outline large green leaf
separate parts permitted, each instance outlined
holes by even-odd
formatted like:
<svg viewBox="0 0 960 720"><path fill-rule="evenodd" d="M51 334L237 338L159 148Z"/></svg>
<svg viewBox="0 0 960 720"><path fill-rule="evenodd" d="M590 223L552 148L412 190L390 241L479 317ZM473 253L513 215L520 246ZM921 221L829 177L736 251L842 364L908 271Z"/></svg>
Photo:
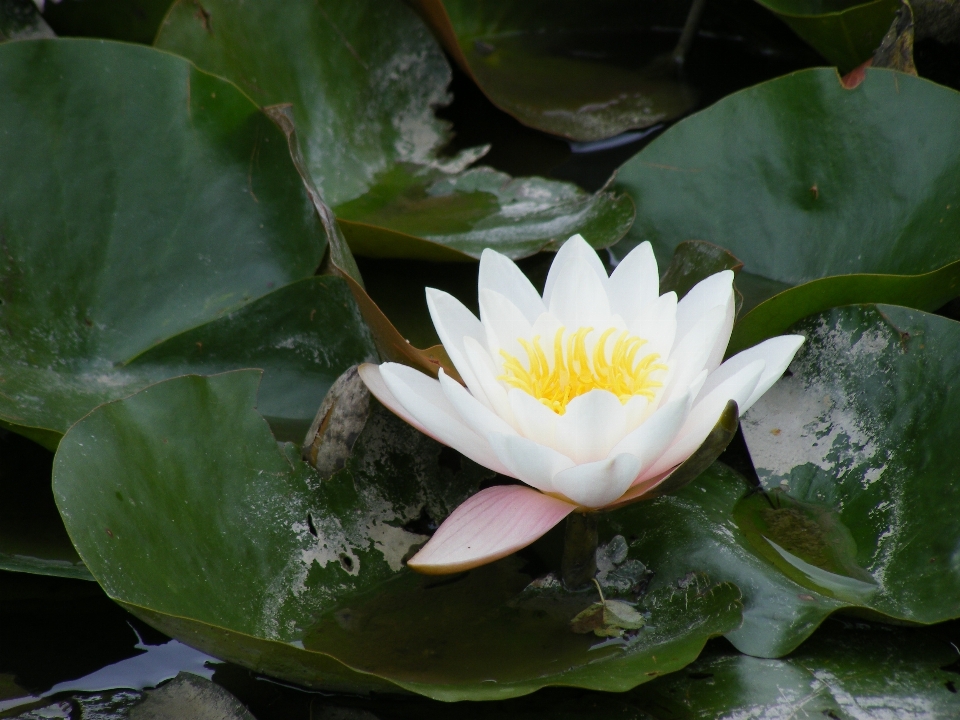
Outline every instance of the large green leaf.
<svg viewBox="0 0 960 720"><path fill-rule="evenodd" d="M0 266L0 377L0 421L54 448L65 429L97 404L129 393L159 379L195 369L210 372L239 367L265 367L263 410L271 419L300 433L305 429L330 383L348 366L373 356L372 343L342 280L312 277L324 251L325 236L290 158L284 136L237 88L171 55L143 47L84 39L8 43L0 46L0 157L2 260Z"/></svg>
<svg viewBox="0 0 960 720"><path fill-rule="evenodd" d="M739 654L716 644L683 672L659 680L629 694L634 706L654 711L658 720L732 720L742 718L778 718L852 720L896 718L947 718L960 716L960 696L957 692L957 626L919 630L852 622L832 621L788 658L780 660L761 659Z"/></svg>
<svg viewBox="0 0 960 720"><path fill-rule="evenodd" d="M580 141L591 141L611 137L630 129L647 127L685 114L696 102L696 91L679 78L675 62L669 56L673 35L651 32L651 25L681 23L688 6L677 2L667 5L668 20L664 15L664 5L626 0L605 0L587 5L576 2L498 0L482 3L465 0L415 0L415 4L456 62L470 75L492 102L528 126Z"/></svg>
<svg viewBox="0 0 960 720"><path fill-rule="evenodd" d="M606 191L591 195L571 184L534 177L516 179L487 167L466 168L484 152L479 147L449 159L438 154L451 137L449 125L434 116L434 109L449 102L450 69L440 49L416 15L399 0L289 0L239 4L225 0L206 1L201 14L194 3L183 0L174 5L157 38L156 45L189 58L203 68L234 81L262 106L291 102L309 172L329 205L333 208L355 253L371 256L448 260L477 258L484 247L493 247L514 258L556 247L577 231L598 247L611 244L624 235L633 220L633 206L629 199Z"/></svg>
<svg viewBox="0 0 960 720"><path fill-rule="evenodd" d="M80 559L67 536L53 500L49 482L52 458L49 451L22 437L0 429L0 569L89 580L93 579Z"/></svg>
<svg viewBox="0 0 960 720"><path fill-rule="evenodd" d="M918 78L887 70L867 70L866 80L852 90L843 89L834 70L812 69L785 76L734 94L672 127L621 168L617 182L636 200L639 218L628 236L613 251L620 257L641 240L651 240L659 257L666 259L680 241L700 238L728 249L745 264L737 282L751 311L738 323L729 347L732 352L782 332L801 317L838 305L857 302L889 302L932 310L958 294L960 278L960 135L950 130L943 119L960 115L960 93Z"/></svg>
<svg viewBox="0 0 960 720"><path fill-rule="evenodd" d="M647 626L624 638L603 640L571 631L570 620L597 596L526 587L545 567L536 554L513 557L460 576L440 579L416 575L405 568L402 559L427 538L424 534L492 474L440 446L376 405L343 469L322 480L289 445L279 447L255 407L258 372L240 371L211 377L187 376L164 381L128 398L103 405L71 428L56 452L53 491L71 537L88 567L110 596L163 631L211 653L267 673L310 686L349 689L402 688L441 699L495 699L522 695L552 683L621 691L691 662L709 637L730 630L740 622L739 592L731 585L713 585L704 578L672 580L668 568L659 574L661 586L641 597L639 608L647 615Z"/></svg>
<svg viewBox="0 0 960 720"><path fill-rule="evenodd" d="M743 425L747 443L768 500L745 501L736 512L738 522L756 551L808 589L811 605L829 597L845 606L866 608L889 617L920 623L933 623L960 616L960 519L955 511L960 493L955 419L960 415L960 392L955 381L960 371L960 323L914 310L891 306L853 306L834 310L809 319L794 328L808 337L793 363L790 376L781 380L744 416ZM793 623L771 624L761 643L790 650L798 629ZM746 639L737 646L751 652L757 647Z"/></svg>
<svg viewBox="0 0 960 720"><path fill-rule="evenodd" d="M900 0L813 0L756 0L762 5L774 12L802 38L845 73L872 57L890 26L900 5Z"/></svg>

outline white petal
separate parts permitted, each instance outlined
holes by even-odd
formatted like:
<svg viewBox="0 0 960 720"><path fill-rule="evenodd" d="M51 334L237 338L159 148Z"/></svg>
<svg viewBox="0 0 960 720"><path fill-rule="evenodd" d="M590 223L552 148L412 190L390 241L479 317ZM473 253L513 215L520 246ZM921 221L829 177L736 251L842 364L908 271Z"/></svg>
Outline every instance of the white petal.
<svg viewBox="0 0 960 720"><path fill-rule="evenodd" d="M757 359L765 360L765 368L753 392L740 408L741 415L773 385L783 374L804 341L804 337L797 335L787 335L771 338L730 358L708 376L700 395L705 396L720 384Z"/></svg>
<svg viewBox="0 0 960 720"><path fill-rule="evenodd" d="M486 334L482 324L459 300L445 292L432 288L426 288L426 299L429 312L442 344L454 365L467 386L478 400L490 407L489 401L482 389L464 353L464 338L471 337L480 342L486 342Z"/></svg>
<svg viewBox="0 0 960 720"><path fill-rule="evenodd" d="M610 458L625 452L636 456L642 460L642 470L651 467L673 441L687 417L689 409L689 398L684 396L661 407L642 425L622 439L610 452Z"/></svg>
<svg viewBox="0 0 960 720"><path fill-rule="evenodd" d="M464 342L464 347L467 359L475 378L489 402L492 410L510 424L515 426L513 415L507 396L507 391L497 378L499 371L485 346L472 337L467 337Z"/></svg>
<svg viewBox="0 0 960 720"><path fill-rule="evenodd" d="M558 417L557 424L557 443L553 446L578 464L593 462L606 458L613 447L626 433L626 413L618 398L610 392L603 390L593 390L573 399L567 405L565 414Z"/></svg>
<svg viewBox="0 0 960 720"><path fill-rule="evenodd" d="M498 292L512 302L532 324L539 315L546 311L546 306L530 281L511 259L487 247L483 250L480 261L478 287L481 292L486 289Z"/></svg>
<svg viewBox="0 0 960 720"><path fill-rule="evenodd" d="M732 292L728 298L727 304L724 308L724 318L721 324L721 328L714 342L714 345L705 365L705 369L711 372L717 369L721 363L725 354L731 336L735 318L735 299Z"/></svg>
<svg viewBox="0 0 960 720"><path fill-rule="evenodd" d="M488 289L480 291L479 300L481 318L486 334L487 348L497 367L502 367L503 359L500 352L502 350L524 362L527 358L526 352L518 341L519 337L528 340L532 337L532 325L514 304L501 294Z"/></svg>
<svg viewBox="0 0 960 720"><path fill-rule="evenodd" d="M548 447L540 445L525 437L515 435L493 434L489 436L490 444L502 464L509 470L506 474L519 479L530 486L547 493L554 492L552 479L558 473L575 465L568 457Z"/></svg>
<svg viewBox="0 0 960 720"><path fill-rule="evenodd" d="M679 301L677 309L677 340L680 341L696 324L706 311L718 306L726 308L728 302L733 296L732 284L735 274L730 270L725 270L708 277L698 283Z"/></svg>
<svg viewBox="0 0 960 720"><path fill-rule="evenodd" d="M624 318L632 318L641 314L645 308L652 306L659 299L659 276L657 262L650 243L645 241L632 250L616 267L610 277L607 286L612 312L620 315Z"/></svg>
<svg viewBox="0 0 960 720"><path fill-rule="evenodd" d="M560 447L557 440L557 425L559 416L539 401L521 389L510 389L508 396L517 430L524 436L541 445L554 448Z"/></svg>
<svg viewBox="0 0 960 720"><path fill-rule="evenodd" d="M641 468L641 460L632 454L621 454L613 457L590 463L577 465L554 476L553 483L556 490L581 507L598 508L608 505L616 501L628 490Z"/></svg>
<svg viewBox="0 0 960 720"><path fill-rule="evenodd" d="M424 434L430 435L426 427L415 418L400 402L388 388L381 375L380 366L372 363L363 363L358 368L358 373L370 392L386 407L403 420Z"/></svg>
<svg viewBox="0 0 960 720"><path fill-rule="evenodd" d="M671 291L659 297L653 304L646 306L637 314L627 320L628 326L633 334L648 341L641 350L645 353L656 352L664 358L668 358L675 344L677 325L676 317L677 303L677 296L675 292Z"/></svg>
<svg viewBox="0 0 960 720"><path fill-rule="evenodd" d="M679 394L685 393L694 379L701 374L712 352L717 338L722 329L722 323L725 316L725 307L716 306L706 311L697 322L676 345L669 358L670 371L666 380L663 395L663 401L669 401Z"/></svg>
<svg viewBox="0 0 960 720"><path fill-rule="evenodd" d="M469 427L484 438L493 433L515 434L514 428L479 401L467 390L461 385L447 376L441 368L439 372L439 382L446 398L456 410L458 414Z"/></svg>
<svg viewBox="0 0 960 720"><path fill-rule="evenodd" d="M496 472L510 474L499 460L487 441L466 425L444 395L439 382L412 368L394 363L386 363L380 366L380 374L386 386L403 407L419 423L418 428L441 443L450 446L475 462Z"/></svg>
<svg viewBox="0 0 960 720"><path fill-rule="evenodd" d="M609 324L611 313L610 304L606 289L607 277L602 279L596 274L595 269L578 255L567 262L555 273L551 269L554 279L551 295L547 304L550 311L571 331L583 327L603 328ZM590 248L589 253L596 259L596 253Z"/></svg>
<svg viewBox="0 0 960 720"><path fill-rule="evenodd" d="M551 265L545 284L543 299L544 303L549 307L555 291L554 289L558 278L569 263L585 264L605 286L608 279L606 271L596 251L583 239L581 235L577 234L568 239L557 253Z"/></svg>
<svg viewBox="0 0 960 720"><path fill-rule="evenodd" d="M648 398L641 395L633 396L624 406L625 420L625 432L630 433L646 421L649 417L656 409L656 405Z"/></svg>
<svg viewBox="0 0 960 720"><path fill-rule="evenodd" d="M663 472L684 461L699 448L719 419L728 401L733 400L739 404L748 400L763 372L765 364L763 360L756 360L719 385L693 406L685 422L678 432L673 443L653 466L642 473L640 479L643 480Z"/></svg>

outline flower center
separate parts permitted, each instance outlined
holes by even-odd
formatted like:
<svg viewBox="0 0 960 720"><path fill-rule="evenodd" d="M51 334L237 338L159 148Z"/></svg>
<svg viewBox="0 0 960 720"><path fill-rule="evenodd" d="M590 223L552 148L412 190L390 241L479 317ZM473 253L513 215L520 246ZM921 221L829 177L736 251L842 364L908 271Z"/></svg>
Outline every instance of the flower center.
<svg viewBox="0 0 960 720"><path fill-rule="evenodd" d="M540 343L540 336L535 336L530 342L523 338L517 339L528 355L528 366L502 349L504 374L497 378L513 387L523 390L560 415L564 414L568 403L574 398L596 389L606 390L617 396L623 405L637 395L653 399L656 389L663 386L651 377L655 372L668 369L658 361L659 353L649 353L637 359L638 352L647 341L622 330L613 341L608 360L607 346L616 329L611 327L600 336L590 354L587 349L587 336L594 328L581 328L569 335L564 343L565 328L560 328L555 335L552 367Z"/></svg>

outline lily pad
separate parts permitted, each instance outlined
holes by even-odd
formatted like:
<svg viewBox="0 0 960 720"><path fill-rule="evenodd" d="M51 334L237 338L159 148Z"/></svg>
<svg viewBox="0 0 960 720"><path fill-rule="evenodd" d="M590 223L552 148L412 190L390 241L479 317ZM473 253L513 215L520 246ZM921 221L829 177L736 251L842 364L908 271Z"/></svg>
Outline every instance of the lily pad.
<svg viewBox="0 0 960 720"><path fill-rule="evenodd" d="M762 5L772 11L802 38L844 73L848 72L871 57L889 28L900 5L901 0L805 0L756 0Z"/></svg>
<svg viewBox="0 0 960 720"><path fill-rule="evenodd" d="M701 658L683 671L637 689L630 696L633 706L657 709L657 716L676 720L754 718L831 718L835 720L859 720L865 718L945 718L960 715L960 696L957 692L957 625L934 629L910 629L858 622L831 621L788 658L776 661L741 655L719 645L710 646Z"/></svg>
<svg viewBox="0 0 960 720"><path fill-rule="evenodd" d="M405 257L432 260L468 260L478 258L483 247L494 247L514 259L557 247L571 235L579 232L598 248L611 244L627 233L634 215L630 199L605 190L592 195L571 184L537 177L515 178L487 167L467 168L487 150L475 147L449 159L438 152L451 138L449 124L435 117L434 109L449 103L450 68L435 40L410 8L398 1L329 0L321 4L305 0L276 0L238 5L227 0L207 0L199 14L195 3L183 0L174 4L157 37L156 46L189 58L202 68L232 80L262 106L291 103L309 175L336 214L354 253L376 257Z"/></svg>
<svg viewBox="0 0 960 720"><path fill-rule="evenodd" d="M535 555L517 556L453 577L439 579L412 573L402 563L453 508L492 474L433 442L377 405L344 468L324 480L299 459L297 447L278 446L255 406L259 372L239 371L211 377L187 376L164 381L126 399L105 404L73 426L60 445L54 466L54 492L69 533L83 559L109 595L157 628L214 655L287 680L318 688L408 690L443 700L509 698L555 684L621 691L692 662L709 637L730 630L740 622L739 592L730 584L717 585L700 576L696 583L666 586L641 597L637 610L646 616L646 625L623 638L600 639L572 632L569 621L593 602L594 596L528 588L543 566Z"/></svg>
<svg viewBox="0 0 960 720"><path fill-rule="evenodd" d="M627 238L611 250L618 258L642 240L650 240L663 261L682 240L701 239L728 249L745 264L736 281L745 298L745 314L738 323L728 350L732 353L783 332L801 317L839 305L860 302L890 302L932 311L960 292L960 138L946 128L942 118L960 116L960 93L922 79L887 70L867 69L865 81L852 90L843 89L835 70L811 68L733 94L670 128L620 169L617 183L637 201L638 219Z"/></svg>
<svg viewBox="0 0 960 720"><path fill-rule="evenodd" d="M0 127L0 178L7 190L0 208L3 259L0 263L0 316L4 338L0 346L0 422L53 448L67 428L95 406L176 374L254 366L267 369L261 404L269 418L302 434L330 384L346 367L374 356L372 341L342 280L312 277L325 250L325 235L291 159L284 136L234 85L196 69L185 60L145 47L101 41L60 39L0 45Z"/></svg>
<svg viewBox="0 0 960 720"><path fill-rule="evenodd" d="M49 483L52 456L49 451L21 436L5 431L0 431L0 570L6 570L89 580L93 580L71 543L56 508Z"/></svg>
<svg viewBox="0 0 960 720"><path fill-rule="evenodd" d="M653 33L650 26L664 23L663 10L652 4L615 0L587 6L577 2L499 0L480 4L469 0L416 0L415 5L454 59L495 105L529 126L578 141L602 140L632 129L643 128L681 116L693 107L698 93L679 77L667 43L676 42L673 36ZM685 6L674 20L682 25Z"/></svg>
<svg viewBox="0 0 960 720"><path fill-rule="evenodd" d="M796 327L809 338L791 365L791 376L784 378L746 414L743 423L747 444L764 489L782 488L794 501L823 509L848 531L847 567L811 562L830 572L827 577L799 564L802 574L794 577L814 595L832 596L847 605L869 608L888 617L919 623L933 623L960 616L960 521L953 510L958 492L955 423L960 403L954 380L960 370L960 323L922 312L891 306L857 306L837 309L808 319ZM811 560L795 549L792 565Z"/></svg>

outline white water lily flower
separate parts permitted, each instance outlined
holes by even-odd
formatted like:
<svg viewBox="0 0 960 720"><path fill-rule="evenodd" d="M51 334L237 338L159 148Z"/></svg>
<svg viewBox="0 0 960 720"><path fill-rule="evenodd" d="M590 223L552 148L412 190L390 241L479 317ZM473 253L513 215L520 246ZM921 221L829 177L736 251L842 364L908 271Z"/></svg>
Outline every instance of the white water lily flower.
<svg viewBox="0 0 960 720"><path fill-rule="evenodd" d="M803 342L802 336L776 336L721 363L734 324L733 272L724 270L701 281L679 302L674 291L660 296L657 264L649 243L640 244L608 276L595 251L577 234L562 246L549 271L542 298L514 262L491 249L484 250L479 268L479 320L452 295L427 288L428 307L441 340L466 387L440 372L439 381L400 363L364 364L359 373L371 392L390 410L421 431L480 464L526 484L491 487L476 494L459 506L408 564L417 571L436 574L462 571L506 556L535 541L573 511L599 509L637 500L648 494L703 443L731 399L745 412L782 374Z"/></svg>

